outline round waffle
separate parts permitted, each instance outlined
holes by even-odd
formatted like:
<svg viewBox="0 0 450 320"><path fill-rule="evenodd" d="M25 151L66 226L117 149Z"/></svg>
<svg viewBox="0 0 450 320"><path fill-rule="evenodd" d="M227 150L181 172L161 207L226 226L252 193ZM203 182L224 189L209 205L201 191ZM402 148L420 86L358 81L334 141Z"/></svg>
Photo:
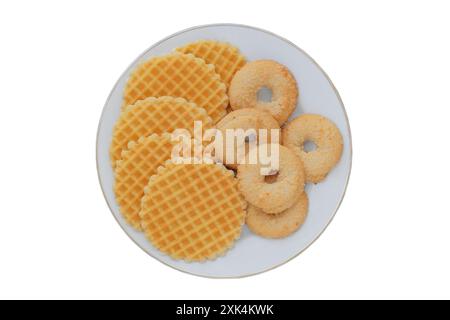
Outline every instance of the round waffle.
<svg viewBox="0 0 450 320"><path fill-rule="evenodd" d="M216 122L222 118L226 113L226 109L228 102L228 97L226 93L226 87L215 70L214 66L191 54L183 54L175 52L167 55L152 58L140 64L131 74L125 88L124 95L124 106L132 104L139 100L151 97L171 96L180 97L192 102L205 109L210 117Z"/></svg>
<svg viewBox="0 0 450 320"><path fill-rule="evenodd" d="M234 74L242 67L245 65L246 61L245 57L239 52L239 49L228 43L209 40L203 40L199 41L193 42L176 49L178 51L184 53L190 53L200 58L204 59L206 63L215 65L215 70L220 76L222 80L228 87Z"/></svg>
<svg viewBox="0 0 450 320"><path fill-rule="evenodd" d="M129 141L134 141L143 136L148 136L154 133L159 134L166 132L172 132L176 129L187 129L193 135L194 125L194 121L201 121L204 129L213 127L212 119L207 114L205 110L192 103L189 102L182 98L166 97L155 98L150 96L144 100L140 100L124 109L114 128L110 152L113 168L115 165L116 161L120 159L122 150L125 149Z"/></svg>
<svg viewBox="0 0 450 320"><path fill-rule="evenodd" d="M140 222L139 212L141 205L141 200L144 193L144 189L148 182L150 176L156 173L157 168L170 158L173 145L169 134L166 133L161 135L154 134L148 137L142 137L136 142L130 142L128 146L129 149L122 152L122 160L117 161L115 172L115 181L114 190L119 207L121 212L129 223L138 230L142 230Z"/></svg>
<svg viewBox="0 0 450 320"><path fill-rule="evenodd" d="M157 174L151 177L142 200L142 208L140 214L142 221L142 226L148 238L156 248L174 258L190 261L200 261L214 258L226 252L239 237L245 220L245 213L246 203L239 193L236 180L232 171L227 170L223 165L215 164L175 164L167 161L165 166L158 169Z"/></svg>

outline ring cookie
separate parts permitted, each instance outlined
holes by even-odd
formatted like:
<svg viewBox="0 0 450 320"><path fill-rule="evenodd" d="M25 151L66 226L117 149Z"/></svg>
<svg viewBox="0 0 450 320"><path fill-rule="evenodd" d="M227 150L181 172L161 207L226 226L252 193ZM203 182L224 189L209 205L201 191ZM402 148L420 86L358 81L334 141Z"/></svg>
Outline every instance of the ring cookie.
<svg viewBox="0 0 450 320"><path fill-rule="evenodd" d="M267 110L281 125L286 121L295 108L297 103L298 93L297 84L295 79L287 68L283 65L271 60L256 60L258 61L249 62L236 73L231 82L229 92L230 106L235 110L243 108L255 108ZM272 91L272 99L268 102L258 100L258 91L265 86Z"/></svg>
<svg viewBox="0 0 450 320"><path fill-rule="evenodd" d="M226 87L215 70L214 66L191 54L183 54L175 52L167 55L152 58L138 65L132 72L127 82L124 93L124 107L131 104L148 97L155 97L168 96L181 97L202 107L206 110L209 116L216 122L222 118L226 113L226 108L228 104L228 97L226 93Z"/></svg>
<svg viewBox="0 0 450 320"><path fill-rule="evenodd" d="M143 228L147 237L156 248L175 259L183 259L187 261L201 261L214 258L225 253L239 237L245 220L246 210L246 203L239 193L234 173L219 164L175 164L170 161L158 169L157 174L151 177L145 190L145 195L142 200L142 209L140 213Z"/></svg>
<svg viewBox="0 0 450 320"><path fill-rule="evenodd" d="M308 197L305 191L303 192L295 204L291 207L278 214L268 214L255 206L249 205L246 220L247 225L252 232L263 237L270 238L283 238L295 232L304 222L307 216L308 208Z"/></svg>
<svg viewBox="0 0 450 320"><path fill-rule="evenodd" d="M277 175L271 178L261 174L262 165L259 160L257 164L250 164L246 156L246 163L238 165L238 172L239 188L247 201L267 213L279 213L291 207L298 199L304 189L305 180L303 164L299 157L291 150L279 144L279 167ZM257 148L265 148L262 150L271 150L271 145L261 145Z"/></svg>
<svg viewBox="0 0 450 320"><path fill-rule="evenodd" d="M217 123L217 129L221 131L223 139L223 153L216 149L216 159L223 163L229 168L236 169L239 163L238 158L239 151L241 151L242 156L244 156L250 144L248 141L256 139L255 143L279 143L279 131L276 137L271 135L271 129L279 129L278 122L266 111L254 108L245 108L243 109L235 110L228 114ZM235 137L233 141L229 142L230 146L227 145L227 129L241 129L249 135L240 139ZM227 150L234 147L234 157L231 159L227 159L225 155L230 154ZM259 129L267 129L267 135L264 137L260 137L259 133ZM264 138L264 142L260 140Z"/></svg>
<svg viewBox="0 0 450 320"><path fill-rule="evenodd" d="M304 114L289 122L282 130L282 138L283 144L294 151L302 160L305 168L306 178L307 182L317 183L323 180L332 168L337 164L341 157L343 149L343 139L341 133L334 123L322 116L314 114ZM316 146L315 150L308 152L304 151L304 144L309 141L313 142Z"/></svg>

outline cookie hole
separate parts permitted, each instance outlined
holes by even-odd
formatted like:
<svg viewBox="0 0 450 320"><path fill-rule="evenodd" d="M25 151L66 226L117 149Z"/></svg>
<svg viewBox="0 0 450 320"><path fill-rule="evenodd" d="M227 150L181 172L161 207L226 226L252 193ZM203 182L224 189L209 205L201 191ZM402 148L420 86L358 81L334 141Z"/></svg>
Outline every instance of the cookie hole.
<svg viewBox="0 0 450 320"><path fill-rule="evenodd" d="M305 141L303 145L303 149L306 153L314 151L317 149L317 145L312 141L308 140L306 141Z"/></svg>
<svg viewBox="0 0 450 320"><path fill-rule="evenodd" d="M278 172L272 175L266 175L264 178L265 183L271 184L276 182L278 178L279 173Z"/></svg>
<svg viewBox="0 0 450 320"><path fill-rule="evenodd" d="M307 183L306 182L305 187L304 189L306 193L310 193L314 187L316 185L313 183Z"/></svg>
<svg viewBox="0 0 450 320"><path fill-rule="evenodd" d="M257 93L257 100L261 102L271 102L272 100L272 90L267 87L264 86L260 88Z"/></svg>

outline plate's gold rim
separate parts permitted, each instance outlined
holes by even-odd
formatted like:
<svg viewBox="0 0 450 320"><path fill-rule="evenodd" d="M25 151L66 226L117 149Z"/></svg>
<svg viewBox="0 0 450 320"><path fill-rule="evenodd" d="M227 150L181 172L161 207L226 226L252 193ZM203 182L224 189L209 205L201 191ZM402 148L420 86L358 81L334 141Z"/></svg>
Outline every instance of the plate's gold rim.
<svg viewBox="0 0 450 320"><path fill-rule="evenodd" d="M312 57L292 42L276 34L266 30L251 26L241 24L229 23L211 24L201 25L185 29L175 33L157 42L151 46L135 59L122 74L116 82L107 98L101 113L99 123L97 130L96 144L96 162L97 174L101 190L112 215L126 235L142 250L148 255L163 264L178 271L191 275L204 278L217 279L238 279L258 275L270 271L283 265L289 262L297 257L311 246L322 235L334 218L345 196L347 189L352 169L353 148L352 143L352 137L350 125L347 113L343 102L341 96L328 75ZM265 33L276 37L284 41L302 53L316 65L325 76L339 100L346 120L348 130L350 146L350 165L346 180L344 191L338 204L337 205L333 214L323 229L306 247L290 258L276 265L262 271L236 276L223 277L219 276L207 276L189 272L168 264L160 260L148 252L128 234L114 214L113 210L108 201L102 183L99 171L98 150L99 136L101 121L104 115L106 107L119 82L129 70L151 50L166 41L174 37L189 31L210 27L220 27L223 26L231 26L251 29Z"/></svg>

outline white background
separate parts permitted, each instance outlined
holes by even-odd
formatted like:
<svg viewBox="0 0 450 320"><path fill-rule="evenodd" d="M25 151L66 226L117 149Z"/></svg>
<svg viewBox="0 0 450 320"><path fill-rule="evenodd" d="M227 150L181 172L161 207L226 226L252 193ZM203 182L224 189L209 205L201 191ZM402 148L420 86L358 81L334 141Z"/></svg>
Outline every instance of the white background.
<svg viewBox="0 0 450 320"><path fill-rule="evenodd" d="M450 8L446 1L241 1L130 1L116 1L17 1L0 4L0 298L247 298L450 298L450 154L449 150L450 82ZM252 25L272 31L294 42L312 56L327 72L340 92L349 115L353 136L353 169L347 194L335 219L319 240L298 258L275 270L250 278L231 280L212 280L187 275L171 269L149 257L128 238L113 218L103 198L97 178L95 160L95 140L98 121L104 102L116 80L131 61L153 43L179 30L196 25L219 22L232 22Z"/></svg>

